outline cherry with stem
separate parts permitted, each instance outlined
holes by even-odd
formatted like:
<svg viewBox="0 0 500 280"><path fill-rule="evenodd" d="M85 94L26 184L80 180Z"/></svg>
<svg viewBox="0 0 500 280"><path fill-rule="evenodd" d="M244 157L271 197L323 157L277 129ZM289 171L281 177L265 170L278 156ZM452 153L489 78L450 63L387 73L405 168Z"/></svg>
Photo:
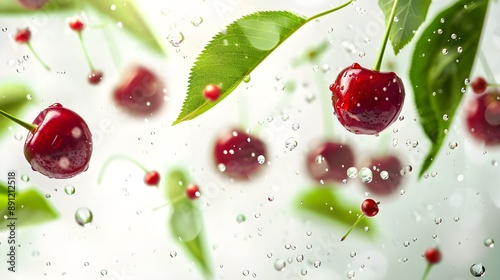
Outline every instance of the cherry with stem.
<svg viewBox="0 0 500 280"><path fill-rule="evenodd" d="M83 20L80 16L73 16L69 21L69 27L78 34L79 40L87 62L91 72L88 76L88 79L89 83L94 85L98 84L102 81L103 77L103 73L100 71L95 69L92 63L89 55L83 40L82 33L83 30L85 26L85 24Z"/></svg>
<svg viewBox="0 0 500 280"><path fill-rule="evenodd" d="M34 49L31 43L31 32L29 28L26 28L18 30L14 37L15 41L20 44L26 44L29 49L35 57L40 64L48 71L51 71L50 67L45 63Z"/></svg>
<svg viewBox="0 0 500 280"><path fill-rule="evenodd" d="M361 220L365 217L373 217L377 215L379 211L379 206L380 202L376 202L376 201L370 198L368 198L363 201L361 205L362 214L360 214L354 223L348 231L343 237L342 235L341 241L344 241L346 238Z"/></svg>
<svg viewBox="0 0 500 280"><path fill-rule="evenodd" d="M440 262L442 257L439 249L432 247L425 251L424 256L427 262L427 264L426 268L422 277L422 280L426 280L427 277L430 272L431 268L436 264Z"/></svg>
<svg viewBox="0 0 500 280"><path fill-rule="evenodd" d="M160 177L159 172L154 170L150 170L145 167L137 161L130 157L121 155L116 155L107 159L103 165L100 172L98 176L98 184L101 184L104 174L107 168L112 161L119 160L129 161L138 167L145 172L144 179L143 179L145 184L149 186L157 187L159 183L160 179Z"/></svg>

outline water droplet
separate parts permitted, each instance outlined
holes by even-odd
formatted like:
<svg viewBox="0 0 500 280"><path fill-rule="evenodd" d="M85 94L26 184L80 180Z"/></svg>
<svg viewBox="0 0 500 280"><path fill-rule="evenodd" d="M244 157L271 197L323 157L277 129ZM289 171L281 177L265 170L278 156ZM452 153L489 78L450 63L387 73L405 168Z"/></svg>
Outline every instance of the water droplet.
<svg viewBox="0 0 500 280"><path fill-rule="evenodd" d="M287 139L285 143L285 147L290 151L291 151L297 147L298 143L293 137L291 137Z"/></svg>
<svg viewBox="0 0 500 280"><path fill-rule="evenodd" d="M251 76L249 75L245 75L243 79L243 82L248 83L251 81Z"/></svg>
<svg viewBox="0 0 500 280"><path fill-rule="evenodd" d="M457 36L454 32L452 35L451 33L451 37L450 35L451 39L455 39L453 40L457 39Z"/></svg>
<svg viewBox="0 0 500 280"><path fill-rule="evenodd" d="M282 259L276 259L274 263L274 268L278 271L282 271L284 270L286 266L286 262Z"/></svg>
<svg viewBox="0 0 500 280"><path fill-rule="evenodd" d="M264 164L266 160L265 156L263 155L259 155L257 158L258 163L260 164Z"/></svg>
<svg viewBox="0 0 500 280"><path fill-rule="evenodd" d="M52 264L50 262L46 262L46 266L50 266Z"/></svg>
<svg viewBox="0 0 500 280"><path fill-rule="evenodd" d="M45 195L46 198L51 198L51 194L47 193Z"/></svg>
<svg viewBox="0 0 500 280"><path fill-rule="evenodd" d="M241 273L245 276L248 276L249 275L249 271L247 270L245 270Z"/></svg>
<svg viewBox="0 0 500 280"><path fill-rule="evenodd" d="M270 202L274 201L274 196L268 196L268 201Z"/></svg>
<svg viewBox="0 0 500 280"><path fill-rule="evenodd" d="M354 279L355 277L355 272L353 271L348 271L347 274L347 278L350 279Z"/></svg>
<svg viewBox="0 0 500 280"><path fill-rule="evenodd" d="M107 271L106 269L102 269L100 273L101 273L102 276L106 276L108 272Z"/></svg>
<svg viewBox="0 0 500 280"><path fill-rule="evenodd" d="M313 93L309 92L310 93L307 93L305 97L305 101L308 103L312 103L315 99L316 97Z"/></svg>
<svg viewBox="0 0 500 280"><path fill-rule="evenodd" d="M454 149L458 147L458 143L455 141L453 141L449 143L449 147L450 149Z"/></svg>
<svg viewBox="0 0 500 280"><path fill-rule="evenodd" d="M280 81L276 83L275 82L274 89L276 91L281 91L285 90L285 86L286 87L284 83Z"/></svg>
<svg viewBox="0 0 500 280"><path fill-rule="evenodd" d="M463 51L463 49L460 45L458 48L457 46L457 51L458 53L462 53Z"/></svg>
<svg viewBox="0 0 500 280"><path fill-rule="evenodd" d="M347 176L352 179L357 177L358 173L358 169L355 167L349 167L346 172Z"/></svg>
<svg viewBox="0 0 500 280"><path fill-rule="evenodd" d="M117 21L117 27L119 28L123 28L123 24L120 20L118 23Z"/></svg>
<svg viewBox="0 0 500 280"><path fill-rule="evenodd" d="M40 253L38 250L34 250L34 252L33 250L31 254L32 256L33 257L37 257L41 254Z"/></svg>
<svg viewBox="0 0 500 280"><path fill-rule="evenodd" d="M197 27L203 23L203 18L199 16L195 16L197 17L193 17L191 20L191 24L196 27Z"/></svg>
<svg viewBox="0 0 500 280"><path fill-rule="evenodd" d="M392 141L392 146L395 147L397 146L399 141L398 138L393 138Z"/></svg>
<svg viewBox="0 0 500 280"><path fill-rule="evenodd" d="M175 30L171 32L167 37L168 42L174 47L180 47L180 46L184 40L184 36L183 33L177 30Z"/></svg>
<svg viewBox="0 0 500 280"><path fill-rule="evenodd" d="M177 252L175 251L171 251L170 254L171 257L174 258L177 256Z"/></svg>
<svg viewBox="0 0 500 280"><path fill-rule="evenodd" d="M403 243L404 247L408 247L410 244L410 242L408 241L406 241Z"/></svg>
<svg viewBox="0 0 500 280"><path fill-rule="evenodd" d="M75 188L73 186L69 185L68 185L66 186L65 186L64 190L67 195L73 195L75 192Z"/></svg>
<svg viewBox="0 0 500 280"><path fill-rule="evenodd" d="M220 162L217 166L217 168L220 172L224 172L226 169L226 168L225 164L221 163Z"/></svg>
<svg viewBox="0 0 500 280"><path fill-rule="evenodd" d="M381 171L380 174L380 176L382 180L387 180L389 178L389 174L388 172L384 170L385 171Z"/></svg>
<svg viewBox="0 0 500 280"><path fill-rule="evenodd" d="M91 211L87 208L81 207L83 208L79 208L75 213L75 219L78 224L85 227L89 227L91 224L93 219L93 215Z"/></svg>
<svg viewBox="0 0 500 280"><path fill-rule="evenodd" d="M494 239L490 238L488 238L484 240L484 244L486 247L493 248L494 246Z"/></svg>
<svg viewBox="0 0 500 280"><path fill-rule="evenodd" d="M399 22L399 19L396 15L394 18L394 22Z"/></svg>
<svg viewBox="0 0 500 280"><path fill-rule="evenodd" d="M443 48L442 53L443 55L447 55L448 54L448 50L445 48Z"/></svg>
<svg viewBox="0 0 500 280"><path fill-rule="evenodd" d="M315 268L319 268L321 265L321 261L320 260L316 260L313 265L314 265Z"/></svg>
<svg viewBox="0 0 500 280"><path fill-rule="evenodd" d="M306 276L308 272L307 271L306 269L302 269L301 271L301 275Z"/></svg>
<svg viewBox="0 0 500 280"><path fill-rule="evenodd" d="M89 266L89 262L85 262L84 265L85 266Z"/></svg>
<svg viewBox="0 0 500 280"><path fill-rule="evenodd" d="M443 116L443 120L446 121L448 121L449 118L447 114L444 114Z"/></svg>
<svg viewBox="0 0 500 280"><path fill-rule="evenodd" d="M472 276L476 277L480 277L484 276L485 272L485 267L481 264L483 263L475 263L477 264L473 264L470 268L470 272Z"/></svg>
<svg viewBox="0 0 500 280"><path fill-rule="evenodd" d="M442 34L443 32L443 30L442 29L438 29L437 32L438 34Z"/></svg>
<svg viewBox="0 0 500 280"><path fill-rule="evenodd" d="M454 216L454 221L457 222L460 220L460 217L456 216L455 218Z"/></svg>
<svg viewBox="0 0 500 280"><path fill-rule="evenodd" d="M242 223L246 221L246 216L242 214L238 214L240 215L237 215L236 220L238 224Z"/></svg>
<svg viewBox="0 0 500 280"><path fill-rule="evenodd" d="M30 180L29 176L27 175L23 175L25 174L21 175L21 180L24 182L29 182Z"/></svg>
<svg viewBox="0 0 500 280"><path fill-rule="evenodd" d="M444 23L445 21L444 17L443 19L442 17L440 20L441 23Z"/></svg>
<svg viewBox="0 0 500 280"><path fill-rule="evenodd" d="M373 174L371 170L372 169L366 168L368 167L364 167L360 169L359 174L361 181L361 182L365 183L369 183L371 182L373 178Z"/></svg>
<svg viewBox="0 0 500 280"><path fill-rule="evenodd" d="M300 128L300 124L298 123L294 123L292 124L292 128L295 132L296 131Z"/></svg>
<svg viewBox="0 0 500 280"><path fill-rule="evenodd" d="M442 222L442 218L440 217L436 217L434 221L436 225L440 225Z"/></svg>

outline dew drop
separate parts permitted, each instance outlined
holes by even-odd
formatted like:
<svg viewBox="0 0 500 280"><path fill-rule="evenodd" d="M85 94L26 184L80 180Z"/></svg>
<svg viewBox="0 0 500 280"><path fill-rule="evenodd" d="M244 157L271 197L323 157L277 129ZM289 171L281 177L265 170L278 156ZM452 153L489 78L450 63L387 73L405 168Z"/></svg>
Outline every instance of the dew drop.
<svg viewBox="0 0 500 280"><path fill-rule="evenodd" d="M259 155L257 158L258 163L260 164L264 164L266 160L265 156L263 155Z"/></svg>
<svg viewBox="0 0 500 280"><path fill-rule="evenodd" d="M65 186L64 190L67 195L72 195L75 193L75 189L74 186L68 185L66 186Z"/></svg>
<svg viewBox="0 0 500 280"><path fill-rule="evenodd" d="M274 263L274 268L278 271L282 271L284 270L286 266L286 262L282 259L276 259Z"/></svg>
<svg viewBox="0 0 500 280"><path fill-rule="evenodd" d="M408 241L406 241L403 243L404 247L408 247L410 244L410 242Z"/></svg>
<svg viewBox="0 0 500 280"><path fill-rule="evenodd" d="M442 222L442 218L440 217L436 217L434 221L436 225L440 225Z"/></svg>
<svg viewBox="0 0 500 280"><path fill-rule="evenodd" d="M346 172L347 176L352 179L357 177L358 175L358 169L355 167L349 167Z"/></svg>
<svg viewBox="0 0 500 280"><path fill-rule="evenodd" d="M382 180L387 180L389 178L389 174L388 172L384 170L385 171L381 171L380 174L380 176Z"/></svg>
<svg viewBox="0 0 500 280"><path fill-rule="evenodd" d="M171 251L170 253L170 257L175 258L177 256L177 252L175 251Z"/></svg>
<svg viewBox="0 0 500 280"><path fill-rule="evenodd" d="M484 240L484 245L489 248L493 248L494 246L494 239L488 238Z"/></svg>
<svg viewBox="0 0 500 280"><path fill-rule="evenodd" d="M450 37L452 38L450 39L456 40L457 39L457 35L454 33L453 34L452 33Z"/></svg>
<svg viewBox="0 0 500 280"><path fill-rule="evenodd" d="M292 126L292 130L296 131L300 128L300 124L298 123L293 123Z"/></svg>
<svg viewBox="0 0 500 280"><path fill-rule="evenodd" d="M355 277L355 272L351 270L352 271L348 271L347 274L347 278L350 279L354 279Z"/></svg>
<svg viewBox="0 0 500 280"><path fill-rule="evenodd" d="M485 267L481 264L483 263L474 263L470 268L470 272L472 276L476 277L480 277L484 276L485 272Z"/></svg>
<svg viewBox="0 0 500 280"><path fill-rule="evenodd" d="M458 143L455 141L453 141L449 143L449 147L450 149L454 149L458 147Z"/></svg>
<svg viewBox="0 0 500 280"><path fill-rule="evenodd" d="M458 53L462 53L463 51L463 49L460 45L458 48L457 46L457 51Z"/></svg>
<svg viewBox="0 0 500 280"><path fill-rule="evenodd" d="M448 121L449 117L447 114L444 114L443 116L443 120L446 121Z"/></svg>
<svg viewBox="0 0 500 280"><path fill-rule="evenodd" d="M201 24L202 22L203 24L203 18L199 16L195 16L197 17L193 17L191 20L191 24L196 27L200 26Z"/></svg>
<svg viewBox="0 0 500 280"><path fill-rule="evenodd" d="M307 271L306 269L302 269L301 271L301 275L304 276L306 276L308 272Z"/></svg>
<svg viewBox="0 0 500 280"><path fill-rule="evenodd" d="M302 255L298 255L296 258L297 262L302 262L304 260L304 256L301 254Z"/></svg>
<svg viewBox="0 0 500 280"><path fill-rule="evenodd" d="M102 276L106 276L108 272L107 271L106 269L102 269L100 273Z"/></svg>
<svg viewBox="0 0 500 280"><path fill-rule="evenodd" d="M242 272L243 276L248 276L249 275L249 271L247 270L245 270Z"/></svg>
<svg viewBox="0 0 500 280"><path fill-rule="evenodd" d="M314 265L315 268L319 268L321 265L321 261L317 260L316 260L313 265Z"/></svg>
<svg viewBox="0 0 500 280"><path fill-rule="evenodd" d="M75 219L78 224L82 226L87 227L91 226L92 221L93 219L93 215L91 211L87 208L81 207L83 208L79 208L75 213Z"/></svg>
<svg viewBox="0 0 500 280"><path fill-rule="evenodd" d="M40 253L38 250L34 250L34 252L33 250L31 254L32 256L33 257L37 257L41 254Z"/></svg>
<svg viewBox="0 0 500 280"><path fill-rule="evenodd" d="M180 46L184 40L185 39L183 33L179 31L175 30L176 31L172 31L167 37L168 42L174 47L180 47Z"/></svg>
<svg viewBox="0 0 500 280"><path fill-rule="evenodd" d="M350 253L350 257L352 258L356 257L357 253L353 251Z"/></svg>
<svg viewBox="0 0 500 280"><path fill-rule="evenodd" d="M297 147L298 143L293 137L288 138L285 142L285 146L287 150L288 149L290 151L294 150Z"/></svg>
<svg viewBox="0 0 500 280"><path fill-rule="evenodd" d="M359 174L361 182L365 183L369 183L371 182L373 178L373 174L371 170L372 169L366 168L368 167L364 167L360 169Z"/></svg>
<svg viewBox="0 0 500 280"><path fill-rule="evenodd" d="M23 175L25 174L21 175L21 180L24 182L29 182L30 180L29 176L27 175Z"/></svg>
<svg viewBox="0 0 500 280"><path fill-rule="evenodd" d="M448 50L445 48L443 48L442 53L443 55L447 55L448 54Z"/></svg>
<svg viewBox="0 0 500 280"><path fill-rule="evenodd" d="M243 82L248 83L251 81L251 76L249 75L245 75L243 79Z"/></svg>
<svg viewBox="0 0 500 280"><path fill-rule="evenodd" d="M226 168L225 164L221 163L220 162L217 166L217 169L221 172L225 172Z"/></svg>

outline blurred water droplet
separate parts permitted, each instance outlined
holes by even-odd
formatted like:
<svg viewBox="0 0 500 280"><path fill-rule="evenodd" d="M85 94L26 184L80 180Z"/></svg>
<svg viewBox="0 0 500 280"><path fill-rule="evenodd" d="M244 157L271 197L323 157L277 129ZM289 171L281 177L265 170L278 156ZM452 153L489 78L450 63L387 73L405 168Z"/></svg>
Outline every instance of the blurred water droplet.
<svg viewBox="0 0 500 280"><path fill-rule="evenodd" d="M248 276L249 275L249 271L247 270L243 270L242 274L245 276Z"/></svg>
<svg viewBox="0 0 500 280"><path fill-rule="evenodd" d="M30 181L30 177L27 175L23 174L22 176L21 174L21 180L25 182L29 182Z"/></svg>
<svg viewBox="0 0 500 280"><path fill-rule="evenodd" d="M180 47L180 46L184 40L185 39L183 33L177 30L175 30L171 32L167 37L168 42L174 47Z"/></svg>
<svg viewBox="0 0 500 280"><path fill-rule="evenodd" d="M50 266L52 264L50 262L46 262L46 266Z"/></svg>
<svg viewBox="0 0 500 280"><path fill-rule="evenodd" d="M494 246L494 239L488 238L484 240L484 244L486 247L493 248Z"/></svg>
<svg viewBox="0 0 500 280"><path fill-rule="evenodd" d="M443 32L443 30L442 29L438 29L437 32L438 34L442 34Z"/></svg>
<svg viewBox="0 0 500 280"><path fill-rule="evenodd" d="M257 158L258 163L260 164L264 164L266 160L265 156L263 155L259 155Z"/></svg>
<svg viewBox="0 0 500 280"><path fill-rule="evenodd" d="M177 256L177 252L175 251L171 251L170 254L171 257L174 258Z"/></svg>
<svg viewBox="0 0 500 280"><path fill-rule="evenodd" d="M457 46L457 51L458 53L462 53L463 51L463 49L460 45L458 48Z"/></svg>
<svg viewBox="0 0 500 280"><path fill-rule="evenodd" d="M399 22L399 19L396 15L394 18L394 22Z"/></svg>
<svg viewBox="0 0 500 280"><path fill-rule="evenodd" d="M302 269L301 271L301 275L306 276L308 272L307 271L306 269Z"/></svg>
<svg viewBox="0 0 500 280"><path fill-rule="evenodd" d="M302 255L298 255L296 258L297 262L302 262L304 260L304 256Z"/></svg>
<svg viewBox="0 0 500 280"><path fill-rule="evenodd" d="M449 147L450 149L454 149L458 147L458 143L454 141L453 141L449 143Z"/></svg>
<svg viewBox="0 0 500 280"><path fill-rule="evenodd" d="M434 221L436 225L440 225L442 222L443 221L441 217L436 217Z"/></svg>
<svg viewBox="0 0 500 280"><path fill-rule="evenodd" d="M268 196L268 201L270 202L274 201L274 196Z"/></svg>
<svg viewBox="0 0 500 280"><path fill-rule="evenodd" d="M100 273L102 276L106 276L108 272L107 271L106 269L102 269Z"/></svg>
<svg viewBox="0 0 500 280"><path fill-rule="evenodd" d="M447 114L444 114L443 116L443 120L446 121L448 121L449 118Z"/></svg>
<svg viewBox="0 0 500 280"><path fill-rule="evenodd" d="M197 27L203 23L203 18L199 16L195 16L197 17L193 17L191 20L191 24L196 27Z"/></svg>
<svg viewBox="0 0 500 280"><path fill-rule="evenodd" d="M243 79L243 82L248 83L251 81L251 76L249 75L245 75Z"/></svg>
<svg viewBox="0 0 500 280"><path fill-rule="evenodd" d="M368 167L364 167L360 169L359 174L361 182L365 183L369 183L371 182L373 178L373 174L371 170L372 169L366 168Z"/></svg>
<svg viewBox="0 0 500 280"><path fill-rule="evenodd" d="M496 160L492 160L491 163L494 167L498 167L498 162Z"/></svg>
<svg viewBox="0 0 500 280"><path fill-rule="evenodd" d="M408 247L410 244L410 242L408 241L406 241L403 243L404 247Z"/></svg>
<svg viewBox="0 0 500 280"><path fill-rule="evenodd" d="M238 214L240 215L237 215L236 220L238 224L242 223L246 221L246 216L242 214Z"/></svg>
<svg viewBox="0 0 500 280"><path fill-rule="evenodd" d="M460 217L456 216L455 218L454 216L454 221L457 222L460 220Z"/></svg>
<svg viewBox="0 0 500 280"><path fill-rule="evenodd" d="M350 257L352 258L356 257L357 253L353 251L350 253Z"/></svg>
<svg viewBox="0 0 500 280"><path fill-rule="evenodd" d="M226 169L226 168L225 164L221 163L220 162L217 166L217 168L220 172L224 172Z"/></svg>
<svg viewBox="0 0 500 280"><path fill-rule="evenodd" d="M31 254L32 256L33 257L37 257L41 254L40 253L38 250L34 250L34 252L33 250Z"/></svg>
<svg viewBox="0 0 500 280"><path fill-rule="evenodd" d="M51 198L51 195L48 193L46 193L45 196L47 198Z"/></svg>
<svg viewBox="0 0 500 280"><path fill-rule="evenodd" d="M284 260L280 259L276 259L274 263L274 268L278 271L282 271L284 270L286 266L286 262Z"/></svg>
<svg viewBox="0 0 500 280"><path fill-rule="evenodd" d="M85 266L89 266L89 262L85 262L84 265Z"/></svg>
<svg viewBox="0 0 500 280"><path fill-rule="evenodd" d="M349 167L346 172L346 175L350 178L352 179L357 177L358 175L358 169L355 167Z"/></svg>
<svg viewBox="0 0 500 280"><path fill-rule="evenodd" d="M355 277L355 272L351 270L352 271L348 271L347 274L347 278L350 279L354 279Z"/></svg>
<svg viewBox="0 0 500 280"><path fill-rule="evenodd" d="M443 55L447 55L448 54L448 50L445 48L443 48L442 53Z"/></svg>
<svg viewBox="0 0 500 280"><path fill-rule="evenodd" d="M315 100L316 96L312 93L310 93L310 92L306 94L305 99L307 103L311 103Z"/></svg>
<svg viewBox="0 0 500 280"><path fill-rule="evenodd" d="M295 132L296 131L300 128L300 124L296 123L294 123L292 124L292 128Z"/></svg>
<svg viewBox="0 0 500 280"><path fill-rule="evenodd" d="M93 215L91 211L87 208L81 207L83 208L79 208L75 213L75 219L78 224L82 226L87 227L91 226L92 221L93 219Z"/></svg>
<svg viewBox="0 0 500 280"><path fill-rule="evenodd" d="M398 138L393 138L392 141L392 146L395 147L398 145Z"/></svg>
<svg viewBox="0 0 500 280"><path fill-rule="evenodd" d="M385 171L381 171L380 174L380 176L382 180L387 180L389 178L389 174L388 172L384 170Z"/></svg>
<svg viewBox="0 0 500 280"><path fill-rule="evenodd" d="M281 91L285 90L285 86L286 87L284 83L280 81L280 82L275 83L274 88L275 91Z"/></svg>
<svg viewBox="0 0 500 280"><path fill-rule="evenodd" d="M450 35L451 39L455 39L453 40L457 39L457 36L454 32L452 35L451 33L451 37Z"/></svg>
<svg viewBox="0 0 500 280"><path fill-rule="evenodd" d="M64 190L67 195L73 195L75 193L75 189L72 185L69 185L65 186Z"/></svg>
<svg viewBox="0 0 500 280"><path fill-rule="evenodd" d="M294 150L297 147L298 143L293 137L291 137L287 139L285 143L285 147L290 151Z"/></svg>
<svg viewBox="0 0 500 280"><path fill-rule="evenodd" d="M321 261L317 260L316 260L313 265L314 265L315 268L319 268L321 265Z"/></svg>
<svg viewBox="0 0 500 280"><path fill-rule="evenodd" d="M480 277L484 276L485 272L485 267L481 264L483 263L475 263L477 264L473 264L470 268L470 272L472 276L476 277Z"/></svg>

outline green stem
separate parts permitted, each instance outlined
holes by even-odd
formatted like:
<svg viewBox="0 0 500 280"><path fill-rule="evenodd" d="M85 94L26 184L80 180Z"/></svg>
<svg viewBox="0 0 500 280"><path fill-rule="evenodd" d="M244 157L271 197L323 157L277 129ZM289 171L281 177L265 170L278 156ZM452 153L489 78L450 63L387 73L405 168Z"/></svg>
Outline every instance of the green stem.
<svg viewBox="0 0 500 280"><path fill-rule="evenodd" d="M177 197L170 201L160 206L155 207L154 209L153 207L153 211L156 211L167 206L172 204L172 205L186 198L186 196L187 195L183 194L178 196Z"/></svg>
<svg viewBox="0 0 500 280"><path fill-rule="evenodd" d="M0 110L0 115L1 115L9 119L22 126L31 132L33 132L39 127L33 124L29 123L28 123L17 118L7 113L2 110Z"/></svg>
<svg viewBox="0 0 500 280"><path fill-rule="evenodd" d="M341 238L341 241L344 241L345 239L355 227L365 216L364 214L360 214L355 222L351 227L347 233Z"/></svg>
<svg viewBox="0 0 500 280"><path fill-rule="evenodd" d="M428 263L424 272L423 277L422 275L422 280L425 280L427 277L432 267L432 264Z"/></svg>
<svg viewBox="0 0 500 280"><path fill-rule="evenodd" d="M493 83L492 86L495 85L495 81L493 73L485 56L483 52L481 50L480 55L480 59L486 73L487 80ZM489 83L488 85L490 85Z"/></svg>
<svg viewBox="0 0 500 280"><path fill-rule="evenodd" d="M396 11L399 0L394 0L393 6L388 21L387 26L382 43L382 45L375 65L373 69L373 70L378 71L380 71L381 66L387 43L390 33L392 25L393 24Z"/></svg>
<svg viewBox="0 0 500 280"><path fill-rule="evenodd" d="M306 20L304 24L314 20L320 17L324 16L341 9L347 6L353 2L353 0L351 0L341 5L331 9L315 15L308 18Z"/></svg>
<svg viewBox="0 0 500 280"><path fill-rule="evenodd" d="M47 71L51 71L50 67L45 63L43 61L37 53L32 46L30 42L27 42L27 45L30 50L35 57L38 61Z"/></svg>
<svg viewBox="0 0 500 280"><path fill-rule="evenodd" d="M88 54L87 50L83 41L82 34L81 32L78 32L79 40L81 45L86 59L88 64L91 71L92 72L96 71L92 63L91 62L90 58Z"/></svg>
<svg viewBox="0 0 500 280"><path fill-rule="evenodd" d="M123 160L128 161L139 167L141 169L146 173L147 173L150 171L147 169L141 164L132 158L127 156L119 155L114 155L106 160L102 167L100 172L98 176L98 184L101 184L104 173L110 163L115 160L119 159Z"/></svg>

